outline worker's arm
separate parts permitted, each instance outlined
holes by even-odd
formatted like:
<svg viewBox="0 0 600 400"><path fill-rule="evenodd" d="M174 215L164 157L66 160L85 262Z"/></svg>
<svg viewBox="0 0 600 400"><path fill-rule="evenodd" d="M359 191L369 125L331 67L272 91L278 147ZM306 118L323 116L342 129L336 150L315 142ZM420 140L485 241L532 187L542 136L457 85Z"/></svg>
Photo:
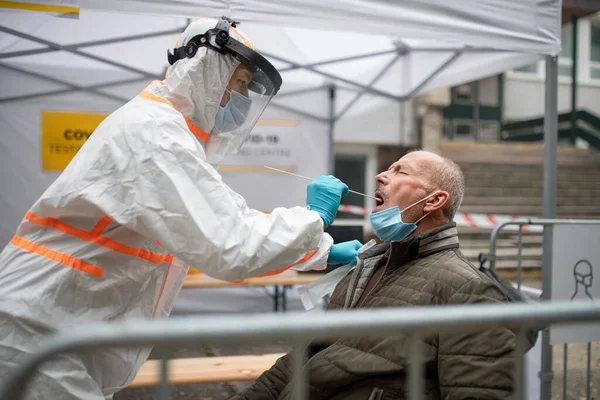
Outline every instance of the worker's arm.
<svg viewBox="0 0 600 400"><path fill-rule="evenodd" d="M317 250L309 251L293 263L264 273L262 275L271 275L276 273L280 273L290 268L296 270L300 271L321 270L326 268L328 259L333 242L333 238L327 233L322 234ZM255 215L262 212L248 207L245 199L238 193L228 187L230 194L240 209L243 214L248 216Z"/></svg>
<svg viewBox="0 0 600 400"><path fill-rule="evenodd" d="M102 140L96 140L93 151L88 151L88 155L102 161L102 173L98 173L96 184L84 189L90 200L103 197L102 205L109 216L119 223L147 237L160 241L167 251L203 272L215 278L233 281L259 275L297 263L310 253L321 250L324 255L318 259L324 261L330 242L323 239L323 223L319 213L303 207L276 208L269 214L250 209L223 182L216 170L204 160L203 150L197 139L190 134L183 119L167 118L159 121L153 120L144 121L145 129L128 132L122 127L109 127L115 131L103 130Z"/></svg>

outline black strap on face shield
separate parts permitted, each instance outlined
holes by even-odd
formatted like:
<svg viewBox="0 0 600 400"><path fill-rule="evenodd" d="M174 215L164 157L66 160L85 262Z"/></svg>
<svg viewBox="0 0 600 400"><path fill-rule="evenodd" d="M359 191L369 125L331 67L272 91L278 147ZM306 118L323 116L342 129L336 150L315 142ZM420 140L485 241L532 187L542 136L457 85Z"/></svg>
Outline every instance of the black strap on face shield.
<svg viewBox="0 0 600 400"><path fill-rule="evenodd" d="M237 23L226 17L222 17L214 28L209 30L203 34L192 37L186 45L174 49L173 53L167 50L168 61L170 65L181 59L194 57L200 47L206 47L225 55L230 55L246 65L254 73L253 81L249 86L249 90L262 94L268 93L274 95L279 91L282 83L282 79L276 68L264 57L257 52L237 40L230 37L229 32L230 27L236 27Z"/></svg>

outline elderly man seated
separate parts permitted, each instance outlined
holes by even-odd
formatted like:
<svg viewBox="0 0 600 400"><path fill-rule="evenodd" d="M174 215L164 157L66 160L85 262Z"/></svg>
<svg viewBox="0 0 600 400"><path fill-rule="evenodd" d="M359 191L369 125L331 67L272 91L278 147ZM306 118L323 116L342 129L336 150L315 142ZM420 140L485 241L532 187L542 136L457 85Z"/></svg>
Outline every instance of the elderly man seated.
<svg viewBox="0 0 600 400"><path fill-rule="evenodd" d="M459 249L458 233L453 218L462 201L464 192L464 177L459 167L452 161L430 152L416 151L406 155L376 177L377 188L375 194L380 200L370 217L374 233L384 242L361 254L357 267L340 282L333 293L327 309L424 306L506 302L506 298L496 284L468 262ZM425 368L425 399L510 399L513 391L512 376L516 335L510 329L494 328L476 332L427 334L421 337ZM334 342L313 344L313 351L307 364L310 399L376 400L405 398L407 361L411 339L406 335L400 334L394 337L342 338ZM233 398L239 400L292 399L292 353L280 359L244 392Z"/></svg>

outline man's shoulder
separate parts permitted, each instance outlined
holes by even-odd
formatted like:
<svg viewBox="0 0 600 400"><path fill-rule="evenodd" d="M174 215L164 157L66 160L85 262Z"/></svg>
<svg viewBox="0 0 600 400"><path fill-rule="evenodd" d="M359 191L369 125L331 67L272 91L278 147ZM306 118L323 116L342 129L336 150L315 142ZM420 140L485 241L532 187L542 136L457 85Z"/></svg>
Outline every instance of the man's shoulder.
<svg viewBox="0 0 600 400"><path fill-rule="evenodd" d="M416 259L412 263L414 267L409 269L409 273L416 274L450 284L457 288L470 281L483 278L476 269L464 256L458 249L448 249Z"/></svg>
<svg viewBox="0 0 600 400"><path fill-rule="evenodd" d="M478 270L477 267L470 263L460 250L456 249L450 249L422 258L417 264L417 268L412 269L414 273L426 278L436 281L438 290L444 294L444 300L450 303L468 303L476 301L485 301L486 298L493 302L506 300L497 286L493 281Z"/></svg>

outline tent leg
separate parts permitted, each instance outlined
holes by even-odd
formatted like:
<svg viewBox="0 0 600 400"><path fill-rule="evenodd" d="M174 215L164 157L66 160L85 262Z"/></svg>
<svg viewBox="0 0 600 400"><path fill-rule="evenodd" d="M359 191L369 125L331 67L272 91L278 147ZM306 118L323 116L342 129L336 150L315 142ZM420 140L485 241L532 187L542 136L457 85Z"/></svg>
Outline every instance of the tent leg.
<svg viewBox="0 0 600 400"><path fill-rule="evenodd" d="M328 87L329 99L329 172L332 176L334 173L335 166L334 153L334 128L336 119L335 114L335 108L336 86L333 84Z"/></svg>
<svg viewBox="0 0 600 400"><path fill-rule="evenodd" d="M577 137L577 100L578 78L577 69L578 71L578 53L577 49L578 45L578 19L574 18L572 21L572 72L571 76L572 80L571 87L571 123L570 142L571 146L575 146Z"/></svg>
<svg viewBox="0 0 600 400"><path fill-rule="evenodd" d="M556 218L557 202L556 198L557 188L557 152L558 130L557 104L558 88L558 62L556 56L547 56L545 63L546 67L545 90L544 144L543 187L543 218L552 219ZM541 396L542 400L551 398L553 374L552 349L550 342L550 329L545 329L542 334ZM542 299L551 300L552 274L552 262L553 228L551 224L544 227L543 240L542 291Z"/></svg>

